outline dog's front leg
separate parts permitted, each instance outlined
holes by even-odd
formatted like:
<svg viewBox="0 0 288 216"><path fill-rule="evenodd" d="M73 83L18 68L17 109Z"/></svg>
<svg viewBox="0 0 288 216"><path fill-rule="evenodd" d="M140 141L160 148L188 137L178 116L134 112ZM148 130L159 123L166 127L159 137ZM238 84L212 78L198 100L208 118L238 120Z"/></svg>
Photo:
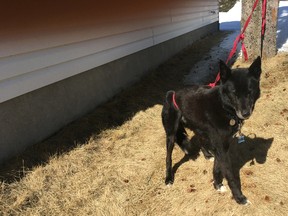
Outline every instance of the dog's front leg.
<svg viewBox="0 0 288 216"><path fill-rule="evenodd" d="M236 182L237 186L240 190L241 192L241 186L240 173L240 169L238 169L232 166L233 170L234 177Z"/></svg>
<svg viewBox="0 0 288 216"><path fill-rule="evenodd" d="M242 204L246 204L249 202L245 196L243 194L241 190L240 183L240 179L239 174L236 174L233 170L231 161L229 155L227 151L229 149L220 148L217 152L215 160L219 162L219 164L216 164L215 174L214 179L216 176L216 183L220 184L218 180L221 180L221 174L217 173L218 169L216 168L220 167L221 172L223 176L227 179L228 183L229 186L232 192L234 198L237 203Z"/></svg>
<svg viewBox="0 0 288 216"><path fill-rule="evenodd" d="M166 176L165 183L166 185L173 184L174 180L174 176L172 168L172 154L175 143L175 136L173 135L168 136L167 134L166 143L166 148L167 152L166 157Z"/></svg>
<svg viewBox="0 0 288 216"><path fill-rule="evenodd" d="M217 191L221 191L221 190L223 186L223 178L224 178L222 173L221 170L220 164L218 160L218 158L217 156L214 160L213 173L213 178L214 182L213 183L214 187Z"/></svg>

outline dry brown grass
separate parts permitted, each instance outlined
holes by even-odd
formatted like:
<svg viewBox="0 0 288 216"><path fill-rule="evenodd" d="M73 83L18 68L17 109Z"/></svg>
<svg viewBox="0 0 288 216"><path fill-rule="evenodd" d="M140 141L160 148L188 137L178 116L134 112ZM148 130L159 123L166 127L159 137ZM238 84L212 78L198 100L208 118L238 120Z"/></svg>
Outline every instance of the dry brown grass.
<svg viewBox="0 0 288 216"><path fill-rule="evenodd" d="M233 148L241 155L247 147L256 155L263 150L262 158L256 158L253 166L248 154L241 171L242 187L244 193L253 204L249 206L241 206L231 199L231 191L221 195L212 188L212 163L204 159L202 155L195 161L191 160L181 163L176 173L174 186L168 187L164 186L165 164L165 139L160 117L162 99L166 90L181 86L182 79L175 79L183 76L196 61L223 37L223 33L217 33L213 42L208 38L204 39L181 54L175 57L154 71L141 82L125 91L109 102L98 108L92 113L66 127L52 138L27 150L24 154L7 162L1 169L0 198L0 215L188 215L286 215L288 210L288 180L287 167L288 102L288 54L283 54L265 61L263 65L262 85L262 95L256 107L253 115L244 126L243 132L247 135L256 133L257 139L250 135L246 143L239 147ZM173 156L174 163L180 162L184 154L176 146ZM239 60L234 66L244 65ZM199 47L203 47L199 53Z"/></svg>

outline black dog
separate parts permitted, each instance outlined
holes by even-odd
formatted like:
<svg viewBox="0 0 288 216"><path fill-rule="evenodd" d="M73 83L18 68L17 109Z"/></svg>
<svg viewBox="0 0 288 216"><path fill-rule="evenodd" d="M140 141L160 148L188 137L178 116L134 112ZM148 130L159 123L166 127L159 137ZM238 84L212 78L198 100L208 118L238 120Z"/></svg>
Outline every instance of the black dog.
<svg viewBox="0 0 288 216"><path fill-rule="evenodd" d="M212 88L205 86L199 86L197 85L188 87L175 92L168 90L162 112L162 121L166 134L167 155L166 158L166 175L165 184L173 184L174 178L174 174L172 170L172 153L175 141L186 154L190 154L194 144L191 143L184 128L186 127L194 131L195 136L201 140L201 150L206 158L213 156L215 157L213 171L214 187L218 190L223 187L222 181L224 177L228 180L228 184L237 203L245 204L249 202L246 197L242 194L241 187L239 170L235 171L232 166L231 159L228 153L229 145L236 140L235 136L240 130L244 120L248 119L253 111L255 103L260 95L260 89L259 85L261 70L261 58L259 57L247 68L240 68L231 70L224 62L220 61L220 84Z"/></svg>

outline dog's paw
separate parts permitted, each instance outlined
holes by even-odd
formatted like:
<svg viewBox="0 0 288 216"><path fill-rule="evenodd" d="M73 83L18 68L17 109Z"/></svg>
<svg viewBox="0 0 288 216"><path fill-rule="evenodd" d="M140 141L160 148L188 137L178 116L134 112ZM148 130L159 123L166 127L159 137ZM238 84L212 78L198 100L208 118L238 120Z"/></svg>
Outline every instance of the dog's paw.
<svg viewBox="0 0 288 216"><path fill-rule="evenodd" d="M211 162L214 162L215 158L213 157L211 157L207 159Z"/></svg>
<svg viewBox="0 0 288 216"><path fill-rule="evenodd" d="M167 189L168 188L170 188L174 185L171 183L170 183L166 184Z"/></svg>
<svg viewBox="0 0 288 216"><path fill-rule="evenodd" d="M165 180L165 184L168 186L172 186L174 182L173 178L168 178L168 176Z"/></svg>
<svg viewBox="0 0 288 216"><path fill-rule="evenodd" d="M245 205L244 203L245 206L252 205L252 204L247 198L247 201Z"/></svg>
<svg viewBox="0 0 288 216"><path fill-rule="evenodd" d="M227 187L223 185L221 185L220 188L217 189L218 192L223 193L227 192Z"/></svg>
<svg viewBox="0 0 288 216"><path fill-rule="evenodd" d="M213 184L213 185L215 189L219 192L226 192L227 190L227 189L222 183L218 184L217 185L214 181Z"/></svg>
<svg viewBox="0 0 288 216"><path fill-rule="evenodd" d="M236 202L239 204L247 206L248 205L253 204L243 195L242 195L238 197L235 197Z"/></svg>

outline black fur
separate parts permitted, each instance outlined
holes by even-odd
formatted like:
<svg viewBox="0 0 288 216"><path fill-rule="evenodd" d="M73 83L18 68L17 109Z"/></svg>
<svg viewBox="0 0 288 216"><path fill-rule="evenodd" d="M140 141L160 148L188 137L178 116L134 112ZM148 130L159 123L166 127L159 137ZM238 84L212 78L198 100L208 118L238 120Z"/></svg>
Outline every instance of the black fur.
<svg viewBox="0 0 288 216"><path fill-rule="evenodd" d="M171 90L167 92L162 112L162 120L166 135L166 145L167 149L166 164L166 175L165 184L172 184L174 181L174 174L172 168L172 153L175 141L187 154L193 154L193 149L197 148L197 144L191 142L188 138L185 128L186 127L194 131L195 136L201 141L200 147L206 159L213 155L215 157L213 170L214 188L219 189L222 185L223 178L225 177L232 192L234 198L239 204L247 204L247 198L242 194L239 171L235 171L232 166L231 159L228 153L230 144L235 140L234 136L240 129L244 120L248 119L253 111L255 103L260 95L260 89L259 85L261 70L261 59L259 56L248 68L230 69L224 62L220 61L220 84L213 88L198 85L187 87L175 92ZM173 93L174 94L177 106L173 102Z"/></svg>

